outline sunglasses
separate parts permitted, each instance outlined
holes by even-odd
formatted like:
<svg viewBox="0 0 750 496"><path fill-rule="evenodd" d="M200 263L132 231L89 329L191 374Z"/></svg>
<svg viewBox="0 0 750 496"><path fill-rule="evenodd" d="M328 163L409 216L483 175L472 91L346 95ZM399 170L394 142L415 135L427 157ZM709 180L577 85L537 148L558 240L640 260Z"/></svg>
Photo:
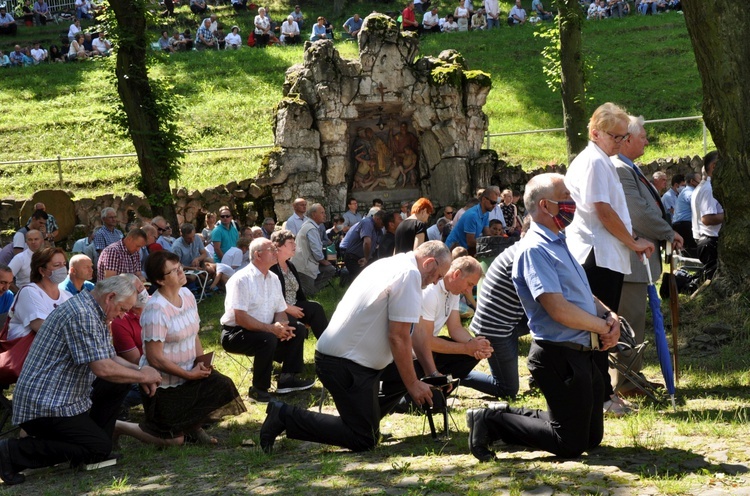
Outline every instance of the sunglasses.
<svg viewBox="0 0 750 496"><path fill-rule="evenodd" d="M489 198L487 199L490 204L494 206L495 205L499 202L496 200L490 200Z"/></svg>
<svg viewBox="0 0 750 496"><path fill-rule="evenodd" d="M455 213L452 211L445 211L444 214L447 215L452 215Z"/></svg>
<svg viewBox="0 0 750 496"><path fill-rule="evenodd" d="M230 218L233 216L229 215L220 215L220 218Z"/></svg>

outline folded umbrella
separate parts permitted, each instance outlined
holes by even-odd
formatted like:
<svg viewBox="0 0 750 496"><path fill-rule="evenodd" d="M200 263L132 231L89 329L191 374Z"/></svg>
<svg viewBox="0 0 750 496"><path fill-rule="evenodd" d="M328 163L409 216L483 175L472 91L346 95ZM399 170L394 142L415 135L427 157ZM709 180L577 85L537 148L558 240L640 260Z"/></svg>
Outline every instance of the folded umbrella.
<svg viewBox="0 0 750 496"><path fill-rule="evenodd" d="M669 393L673 409L676 410L675 399L675 394L674 373L672 364L672 360L665 332L664 325L663 315L661 311L661 303L655 285L654 285L648 259L644 257L644 264L649 277L648 293L649 303L652 315L654 331L654 338L657 354L659 360L667 391Z"/></svg>

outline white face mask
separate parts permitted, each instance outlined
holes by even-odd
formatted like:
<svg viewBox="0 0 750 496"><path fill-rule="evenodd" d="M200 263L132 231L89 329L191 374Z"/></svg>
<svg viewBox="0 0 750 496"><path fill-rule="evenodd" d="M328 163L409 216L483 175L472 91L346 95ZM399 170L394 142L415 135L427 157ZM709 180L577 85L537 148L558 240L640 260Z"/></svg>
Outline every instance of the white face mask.
<svg viewBox="0 0 750 496"><path fill-rule="evenodd" d="M64 267L60 267L60 268L53 270L49 277L51 281L55 284L60 284L66 279L67 275L67 269Z"/></svg>
<svg viewBox="0 0 750 496"><path fill-rule="evenodd" d="M679 186L677 190L678 192L678 194L685 190L686 186Z"/></svg>
<svg viewBox="0 0 750 496"><path fill-rule="evenodd" d="M137 295L136 306L141 307L145 307L149 299L149 295L147 290L145 288Z"/></svg>

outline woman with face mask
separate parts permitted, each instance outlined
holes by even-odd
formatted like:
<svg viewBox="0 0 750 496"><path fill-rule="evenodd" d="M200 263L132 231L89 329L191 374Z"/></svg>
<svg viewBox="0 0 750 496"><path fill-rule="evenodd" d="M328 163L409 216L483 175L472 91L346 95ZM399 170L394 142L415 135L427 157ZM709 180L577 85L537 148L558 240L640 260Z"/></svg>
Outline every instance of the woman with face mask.
<svg viewBox="0 0 750 496"><path fill-rule="evenodd" d="M49 314L56 308L71 297L70 293L61 289L57 286L67 278L66 258L64 251L60 248L42 248L34 253L31 259L30 270L30 284L21 289L16 297L8 330L8 339L15 339L38 331Z"/></svg>

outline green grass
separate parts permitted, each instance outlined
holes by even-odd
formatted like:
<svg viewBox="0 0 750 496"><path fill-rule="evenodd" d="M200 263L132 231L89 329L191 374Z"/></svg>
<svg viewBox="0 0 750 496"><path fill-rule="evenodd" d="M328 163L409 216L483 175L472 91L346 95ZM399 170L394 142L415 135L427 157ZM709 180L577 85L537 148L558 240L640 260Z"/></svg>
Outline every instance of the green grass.
<svg viewBox="0 0 750 496"><path fill-rule="evenodd" d="M455 393L460 403L452 409L451 438L437 443L429 439L422 416L395 414L383 419L380 430L393 436L368 453L352 453L333 447L279 438L273 457L240 445L246 439L258 440L258 431L265 416L264 406L247 402L248 412L209 429L221 442L217 448L190 446L160 450L129 439L121 439L123 460L114 467L79 474L64 468L44 469L29 475L23 486L3 489L6 494L172 494L240 494L255 493L296 494L454 494L481 495L503 493L518 495L545 487L565 494L700 494L719 487L729 493L750 483L748 472L749 396L750 347L741 334L709 355L689 346L693 337L702 333L706 310L714 321L731 322L736 308L714 308L710 295L689 303L684 296L680 337L681 378L677 386L678 409L648 401L636 401L639 412L622 418L606 418L603 446L576 460L559 460L543 452L510 445L497 445L498 462L480 465L467 451L465 409L483 405L489 399L462 387ZM199 304L203 348L217 351L216 368L233 378L244 396L250 384L245 370L252 360L239 357L239 366L221 350L219 319L224 309L222 296L215 296ZM522 338L519 360L521 394L514 404L544 409L544 399L538 392L528 391L525 360L529 336ZM317 411L321 391L319 382L312 390L284 396L284 401ZM337 285L316 296L330 316L344 292ZM647 349L644 372L651 380L662 381L654 348ZM307 339L305 353L306 375L314 374L314 338ZM324 403L323 412L336 412L330 396ZM142 414L139 406L133 412L136 421Z"/></svg>
<svg viewBox="0 0 750 496"><path fill-rule="evenodd" d="M2 161L126 153L133 152L130 140L118 134L105 116L117 94L110 81L113 60L91 60L74 64L53 64L0 72L0 108L0 137L5 144ZM272 124L287 67L302 61L302 46L214 53L197 52L155 56L151 74L169 80L182 107L179 129L191 149L271 144L273 140ZM660 16L632 16L626 19L584 23L584 51L594 67L589 94L589 109L605 101L617 101L631 112L651 119L700 115L701 87L683 16L673 13ZM421 55L436 55L448 47L463 53L470 67L492 73L493 87L484 110L490 118L489 133L497 133L559 127L563 124L559 94L549 91L542 72L542 40L532 34L539 27L529 26L512 29L506 27L486 33L461 33L423 37ZM62 162L63 186L78 197L134 191L139 172L134 158ZM194 190L255 176L264 150L188 154L178 184ZM531 169L551 163L565 163L565 142L561 133L492 138L491 145L503 160ZM643 159L702 154L702 135L699 121L649 125L651 143ZM57 163L0 165L0 188L6 197L26 198L39 189L58 186ZM46 44L57 39L66 25L19 29L21 43L39 40ZM235 15L228 7L217 8L221 23L239 25L244 38L249 32L253 17L248 14ZM155 39L160 28L196 28L197 18L181 6L176 19L153 29ZM315 14L330 15L330 1L302 6L309 19ZM291 10L290 3L269 2L273 18L280 20ZM383 9L383 4L359 1L347 12ZM356 44L340 42L336 45L344 57L357 57ZM13 43L5 38L0 41L4 50ZM332 20L339 27L346 17Z"/></svg>

